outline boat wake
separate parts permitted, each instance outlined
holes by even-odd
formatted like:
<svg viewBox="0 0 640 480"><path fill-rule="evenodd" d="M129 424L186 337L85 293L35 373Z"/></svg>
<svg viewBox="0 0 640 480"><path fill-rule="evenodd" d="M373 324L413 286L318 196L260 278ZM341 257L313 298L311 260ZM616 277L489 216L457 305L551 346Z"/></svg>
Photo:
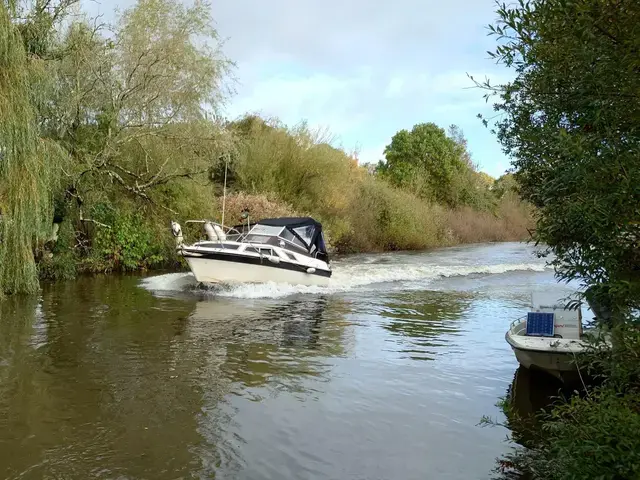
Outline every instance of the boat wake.
<svg viewBox="0 0 640 480"><path fill-rule="evenodd" d="M336 263L330 283L327 287L294 285L274 283L250 284L225 284L207 286L199 285L191 273L173 273L150 277L142 280L141 286L157 294L186 293L195 293L225 297L246 298L278 298L298 294L329 294L353 291L384 289L413 289L422 288L441 278L478 275L493 275L521 271L530 271L541 272L547 269L544 263L532 263L460 266L456 265L444 266L425 264L390 264L382 262L340 264Z"/></svg>

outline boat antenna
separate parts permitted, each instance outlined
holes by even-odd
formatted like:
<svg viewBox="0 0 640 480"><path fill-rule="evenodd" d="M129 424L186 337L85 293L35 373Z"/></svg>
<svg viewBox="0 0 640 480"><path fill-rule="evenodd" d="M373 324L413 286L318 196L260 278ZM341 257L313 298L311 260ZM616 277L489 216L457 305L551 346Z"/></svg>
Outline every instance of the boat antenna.
<svg viewBox="0 0 640 480"><path fill-rule="evenodd" d="M229 155L225 154L225 171L224 175L223 196L222 215L221 224L224 229L225 212L226 202L226 190L227 178L228 160L228 156Z"/></svg>

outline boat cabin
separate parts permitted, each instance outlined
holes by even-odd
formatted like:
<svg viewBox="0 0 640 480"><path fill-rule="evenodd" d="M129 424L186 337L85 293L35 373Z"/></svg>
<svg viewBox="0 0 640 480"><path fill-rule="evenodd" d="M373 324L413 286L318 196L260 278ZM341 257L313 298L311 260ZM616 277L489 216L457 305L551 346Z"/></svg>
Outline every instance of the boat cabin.
<svg viewBox="0 0 640 480"><path fill-rule="evenodd" d="M279 218L263 219L254 224L246 225L239 225L233 228L245 235L238 241L245 243L251 243L252 247L259 253L268 254L271 250L269 246L275 246L324 261L329 263L329 256L327 252L321 224L310 217L283 217Z"/></svg>

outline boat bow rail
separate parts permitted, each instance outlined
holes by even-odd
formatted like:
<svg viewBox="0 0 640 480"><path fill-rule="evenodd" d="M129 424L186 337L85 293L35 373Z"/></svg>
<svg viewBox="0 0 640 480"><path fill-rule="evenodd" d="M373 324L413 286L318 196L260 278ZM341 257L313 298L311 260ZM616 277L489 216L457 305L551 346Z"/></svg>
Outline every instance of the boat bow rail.
<svg viewBox="0 0 640 480"><path fill-rule="evenodd" d="M510 323L509 330L511 333L517 335L522 334L522 332L526 331L526 324L527 316L525 315L520 317L519 317L514 320Z"/></svg>

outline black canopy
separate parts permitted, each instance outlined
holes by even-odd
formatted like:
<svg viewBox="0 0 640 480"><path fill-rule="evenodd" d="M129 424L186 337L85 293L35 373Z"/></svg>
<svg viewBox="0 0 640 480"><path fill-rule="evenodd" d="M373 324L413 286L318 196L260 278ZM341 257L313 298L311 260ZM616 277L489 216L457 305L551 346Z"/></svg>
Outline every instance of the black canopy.
<svg viewBox="0 0 640 480"><path fill-rule="evenodd" d="M269 226L273 226L280 227L285 226L289 228L295 228L307 226L314 226L321 230L322 227L320 223L310 217L280 217L276 218L269 218L260 220L256 223Z"/></svg>
<svg viewBox="0 0 640 480"><path fill-rule="evenodd" d="M289 230L305 244L306 244L310 252L317 251L323 258L325 257L328 262L328 259L324 237L322 233L322 224L310 217L280 217L276 218L269 218L260 220L255 223L269 226L280 227L285 227ZM302 227L313 227L313 232L309 243L299 235L295 230Z"/></svg>

